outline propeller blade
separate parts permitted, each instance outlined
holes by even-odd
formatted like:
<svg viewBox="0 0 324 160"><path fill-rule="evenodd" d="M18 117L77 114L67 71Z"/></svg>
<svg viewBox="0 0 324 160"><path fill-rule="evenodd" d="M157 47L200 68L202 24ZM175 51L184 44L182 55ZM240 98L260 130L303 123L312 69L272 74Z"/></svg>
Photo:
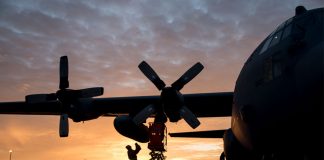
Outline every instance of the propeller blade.
<svg viewBox="0 0 324 160"><path fill-rule="evenodd" d="M184 85L191 81L194 77L195 77L203 70L204 66L200 63L199 62L197 63L188 70L177 80L171 85L174 89L178 90L178 91L182 89Z"/></svg>
<svg viewBox="0 0 324 160"><path fill-rule="evenodd" d="M60 80L59 87L60 89L64 89L69 88L68 73L69 72L68 69L68 57L66 56L62 56L60 59Z"/></svg>
<svg viewBox="0 0 324 160"><path fill-rule="evenodd" d="M60 120L59 131L60 137L68 137L69 131L69 125L68 118L68 114L63 114L60 116Z"/></svg>
<svg viewBox="0 0 324 160"><path fill-rule="evenodd" d="M50 93L52 94L37 94L29 95L25 96L25 101L28 103L39 103L43 102L52 101L57 99L57 97L55 93Z"/></svg>
<svg viewBox="0 0 324 160"><path fill-rule="evenodd" d="M103 95L104 91L104 88L102 87L95 87L91 88L87 88L85 89L75 90L79 93L77 93L79 98L89 98Z"/></svg>
<svg viewBox="0 0 324 160"><path fill-rule="evenodd" d="M200 122L194 114L185 106L184 106L180 109L179 113L180 111L180 116L194 129L198 127L200 124Z"/></svg>
<svg viewBox="0 0 324 160"><path fill-rule="evenodd" d="M152 104L151 104L145 108L141 111L133 118L133 122L137 125L139 125L145 122L148 117L152 114L155 113L155 106Z"/></svg>
<svg viewBox="0 0 324 160"><path fill-rule="evenodd" d="M139 68L148 79L160 90L161 90L166 86L164 82L160 79L156 72L149 66L149 64L144 61L143 61L139 64L138 68L139 66Z"/></svg>

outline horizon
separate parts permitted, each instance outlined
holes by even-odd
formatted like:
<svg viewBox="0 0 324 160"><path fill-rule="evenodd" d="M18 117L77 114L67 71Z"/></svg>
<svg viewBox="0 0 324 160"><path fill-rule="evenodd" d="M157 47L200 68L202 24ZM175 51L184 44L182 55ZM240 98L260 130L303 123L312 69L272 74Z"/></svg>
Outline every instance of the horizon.
<svg viewBox="0 0 324 160"><path fill-rule="evenodd" d="M240 70L249 56L254 50L278 25L294 15L296 6L303 5L309 10L324 6L324 2L319 0L259 1L235 1L213 0L201 1L197 0L161 1L149 1L145 0L135 1L122 0L100 1L81 1L63 0L53 1L31 0L20 0L14 1L6 0L0 2L0 86L2 90L0 94L0 102L15 101L24 101L25 95L41 93L50 93L58 90L59 62L60 56L67 55L69 59L69 72L70 88L75 89L104 86L105 90L104 95L99 97L117 97L158 95L159 91L155 87L141 72L137 66L143 60L147 61L168 85L179 78L184 72L197 62L201 62L206 68L184 88L181 93L234 92L235 82ZM60 138L58 132L59 116L15 115L0 115L0 159L8 159L11 151L12 159L22 159L26 160L43 159L81 160L127 159L126 145L131 145L133 149L135 142L118 134L113 127L113 117L103 117L82 123L74 123L70 120L70 133L68 138ZM167 159L174 160L205 160L218 159L223 149L222 139L172 138L168 136ZM202 125L193 130L182 120L175 124L167 123L168 132L178 132L223 129L230 128L230 117L220 117L216 118L201 118ZM142 148L137 159L149 159L147 144L139 143Z"/></svg>

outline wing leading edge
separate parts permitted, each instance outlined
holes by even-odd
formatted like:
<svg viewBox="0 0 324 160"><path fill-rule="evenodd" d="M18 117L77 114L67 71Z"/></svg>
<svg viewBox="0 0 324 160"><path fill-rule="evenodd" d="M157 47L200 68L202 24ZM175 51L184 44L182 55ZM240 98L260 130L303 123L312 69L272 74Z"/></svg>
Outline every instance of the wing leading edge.
<svg viewBox="0 0 324 160"><path fill-rule="evenodd" d="M206 93L188 94L184 94L184 100L187 107L198 117L222 117L231 116L232 108L233 92L222 92L220 93ZM160 101L160 96L142 96L138 97L128 97L106 98L102 98L94 99L93 105L96 111L101 113L105 113L105 116L115 116L119 114L128 114L132 115L138 113L147 106L151 104L158 104Z"/></svg>
<svg viewBox="0 0 324 160"><path fill-rule="evenodd" d="M13 114L32 115L58 115L61 113L61 109L60 104L56 101L47 102L41 103L36 103L32 104L28 103L21 101L23 102L0 102L0 114Z"/></svg>

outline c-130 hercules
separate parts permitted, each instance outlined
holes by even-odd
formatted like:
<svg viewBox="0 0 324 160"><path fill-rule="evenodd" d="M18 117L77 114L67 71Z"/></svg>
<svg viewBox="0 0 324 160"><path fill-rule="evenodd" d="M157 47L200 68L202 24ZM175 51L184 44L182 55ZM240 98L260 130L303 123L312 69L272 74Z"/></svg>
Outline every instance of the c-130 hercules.
<svg viewBox="0 0 324 160"><path fill-rule="evenodd" d="M224 138L224 154L227 160L279 160L283 159L306 160L323 160L323 104L324 96L323 75L324 61L323 57L324 51L324 8L308 10L299 5L296 9L296 15L284 22L261 43L247 60L237 80L234 92L187 94L182 95L179 90L197 75L204 67L198 62L168 88L146 61L138 66L145 75L161 92L161 96L149 96L102 98L91 98L103 94L103 87L75 90L69 89L68 74L68 60L66 56L61 57L60 64L60 84L57 93L28 95L25 102L0 102L0 114L60 115L60 137L68 137L68 117L75 122L85 121L95 119L101 116L116 116L114 123L116 129L120 134L140 142L149 142L147 127L142 123L150 116L163 115L172 122L176 122L182 118L194 129L201 124L196 117L218 117L231 116L231 128L227 130L191 132L171 134L171 136L186 137L195 137Z"/></svg>
<svg viewBox="0 0 324 160"><path fill-rule="evenodd" d="M320 160L324 159L324 141L323 137L324 121L323 109L324 105L324 85L323 87L324 70L324 8L320 8L311 10L306 10L302 5L295 8L295 16L290 18L284 22L275 30L259 45L248 59L243 67L237 80L233 96L233 100L231 116L231 128L226 131L208 131L177 133L169 134L173 137L221 138L224 140L224 151L226 160L285 160L289 159L300 160Z"/></svg>

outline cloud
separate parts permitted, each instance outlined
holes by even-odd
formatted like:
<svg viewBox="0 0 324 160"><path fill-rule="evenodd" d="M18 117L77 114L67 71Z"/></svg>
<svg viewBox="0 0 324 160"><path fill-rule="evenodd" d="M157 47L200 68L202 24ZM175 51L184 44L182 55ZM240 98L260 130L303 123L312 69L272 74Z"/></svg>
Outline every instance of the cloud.
<svg viewBox="0 0 324 160"><path fill-rule="evenodd" d="M58 63L59 56L68 55L71 62L70 67L72 86L77 88L90 87L97 84L106 87L114 86L116 81L123 76L118 71L123 70L131 73L135 80L143 77L136 67L143 59L157 66L157 70L162 70L162 76L169 77L165 80L171 83L185 70L197 61L201 61L205 66L209 76L199 80L204 84L208 81L217 81L225 87L217 87L210 90L232 90L240 68L249 55L260 41L277 25L282 21L292 15L294 6L302 2L294 1L288 3L279 1L270 2L262 1L255 2L251 1L246 2L238 1L233 2L221 1L177 1L173 2L167 1L141 1L137 2L131 1L98 1L94 2L82 1L49 1L32 0L28 1L3 1L0 25L1 39L0 67L7 70L0 69L0 74L14 80L9 83L29 83L31 77L52 84L45 89L56 90ZM229 65L230 74L219 69ZM136 90L136 86L128 85L130 90ZM141 83L146 87L150 88L150 83ZM197 88L207 89L201 83ZM41 83L31 86L47 85ZM121 89L113 93L122 93ZM318 5L312 2L308 5ZM22 78L28 82L21 82ZM8 81L1 84L9 84ZM133 82L122 82L125 84Z"/></svg>
<svg viewBox="0 0 324 160"><path fill-rule="evenodd" d="M52 93L58 89L59 56L69 55L70 85L74 89L101 86L105 88L105 97L124 96L153 95L160 94L139 70L136 66L143 60L147 61L167 84L171 84L189 68L199 60L206 68L194 80L184 87L182 93L233 91L238 74L248 56L261 41L284 20L294 15L294 8L298 5L303 4L309 9L324 6L322 1L291 0L287 1L238 1L212 0L202 1L198 0L156 1L142 0L138 1L120 0L75 1L67 0L46 1L42 0L2 0L0 4L0 88L0 101L10 101L23 100L25 95L36 93ZM134 143L116 134L112 125L112 121L98 120L82 126L78 124L72 124L71 135L68 139L59 139L56 134L58 118L33 116L6 116L0 115L0 124L2 128L0 134L0 159L5 159L10 148L15 147L14 154L25 159L66 159L66 157L75 157L75 159L107 159L107 157L125 157L124 145ZM221 140L212 141L208 140L204 144L188 138L186 141L171 140L167 154L169 159L176 157L187 159L215 159L221 151L219 147ZM228 120L206 120L205 125L199 129L210 129L210 125L225 128L229 125ZM180 129L189 131L192 129L179 126L188 126L180 121L178 126L169 125L173 130ZM180 145L196 153L195 157L189 153L182 150L174 151ZM202 150L196 150L194 146L183 143L192 143L201 146ZM147 158L148 153L144 152L141 156Z"/></svg>
<svg viewBox="0 0 324 160"><path fill-rule="evenodd" d="M22 84L19 88L19 91L25 93L26 93L26 92L31 86L30 85L25 83L26 84Z"/></svg>

